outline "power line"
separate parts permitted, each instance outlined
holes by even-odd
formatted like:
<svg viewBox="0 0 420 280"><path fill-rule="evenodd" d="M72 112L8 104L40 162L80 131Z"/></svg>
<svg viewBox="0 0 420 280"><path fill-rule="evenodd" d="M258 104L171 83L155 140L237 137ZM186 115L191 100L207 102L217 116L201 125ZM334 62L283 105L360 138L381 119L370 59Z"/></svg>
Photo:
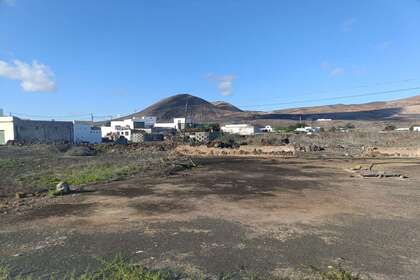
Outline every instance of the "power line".
<svg viewBox="0 0 420 280"><path fill-rule="evenodd" d="M420 85L415 87L403 88L389 90L379 91L348 95L323 98L311 99L305 99L285 102L273 103L260 104L248 105L243 105L237 106L240 108L251 108L266 107L286 105L290 105L306 103L322 101L328 101L359 97L372 96L380 95L391 94L416 90L420 90ZM107 115L95 115L92 113L80 114L58 115L36 115L14 112L10 112L11 115L33 118L54 119L82 118L84 117L92 119L93 117L96 119L111 119L130 114L130 113L125 114ZM193 104L187 103L187 107L201 106L201 104ZM416 79L408 79L404 81L410 81Z"/></svg>
<svg viewBox="0 0 420 280"><path fill-rule="evenodd" d="M420 90L420 86L416 87L406 88L397 89L382 91L378 91L359 94L348 95L344 96L340 96L324 98L310 99L304 100L288 101L290 102L272 103L263 104L251 105L240 105L239 108L263 107L272 106L289 105L297 104L314 102L321 101L327 101L343 99L359 97L371 96L389 94L397 93L416 90Z"/></svg>

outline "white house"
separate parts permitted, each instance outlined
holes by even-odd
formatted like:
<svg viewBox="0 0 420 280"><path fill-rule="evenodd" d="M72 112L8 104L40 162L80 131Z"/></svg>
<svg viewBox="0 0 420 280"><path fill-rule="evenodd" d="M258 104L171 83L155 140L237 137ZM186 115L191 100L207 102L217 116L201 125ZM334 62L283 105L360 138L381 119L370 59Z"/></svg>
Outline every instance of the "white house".
<svg viewBox="0 0 420 280"><path fill-rule="evenodd" d="M226 133L232 134L245 135L254 135L255 133L255 128L253 125L245 124L229 124L221 127L221 130Z"/></svg>
<svg viewBox="0 0 420 280"><path fill-rule="evenodd" d="M295 132L300 132L310 134L315 133L319 133L320 131L320 127L311 127L307 126L305 127L300 127L295 129Z"/></svg>
<svg viewBox="0 0 420 280"><path fill-rule="evenodd" d="M157 117L151 116L144 116L138 119L136 118L122 120L112 121L110 122L110 126L101 126L101 136L104 138L111 135L116 138L123 136L129 141L131 141L132 135L132 130L143 130L149 133L151 132L151 128L156 124Z"/></svg>
<svg viewBox="0 0 420 280"><path fill-rule="evenodd" d="M412 131L419 132L420 132L420 126L412 126Z"/></svg>
<svg viewBox="0 0 420 280"><path fill-rule="evenodd" d="M273 128L269 125L267 125L259 130L262 132L269 132L267 133L273 132Z"/></svg>
<svg viewBox="0 0 420 280"><path fill-rule="evenodd" d="M186 125L188 125L192 123L190 118L174 118L172 123L156 123L155 122L154 127L159 128L163 128L180 130L185 129Z"/></svg>
<svg viewBox="0 0 420 280"><path fill-rule="evenodd" d="M126 127L132 129L150 128L153 127L156 122L156 117L144 117L137 119L138 118L127 119L123 120L111 121L110 126L114 128L119 127Z"/></svg>
<svg viewBox="0 0 420 280"><path fill-rule="evenodd" d="M111 121L110 126L101 126L101 133L104 138L111 134L116 135L124 136L127 140L131 140L131 130L142 130L149 131L155 125L157 117L145 116L138 119L136 118L121 120L115 121Z"/></svg>
<svg viewBox="0 0 420 280"><path fill-rule="evenodd" d="M155 124L157 121L157 117L153 116L144 116L140 119L143 120L145 124L145 128L152 128Z"/></svg>
<svg viewBox="0 0 420 280"><path fill-rule="evenodd" d="M0 145L6 144L8 140L14 140L15 138L13 121L13 117L6 117L0 116Z"/></svg>
<svg viewBox="0 0 420 280"><path fill-rule="evenodd" d="M73 121L73 139L74 143L86 143L97 144L102 142L101 128L97 127L94 126L86 122L77 121Z"/></svg>

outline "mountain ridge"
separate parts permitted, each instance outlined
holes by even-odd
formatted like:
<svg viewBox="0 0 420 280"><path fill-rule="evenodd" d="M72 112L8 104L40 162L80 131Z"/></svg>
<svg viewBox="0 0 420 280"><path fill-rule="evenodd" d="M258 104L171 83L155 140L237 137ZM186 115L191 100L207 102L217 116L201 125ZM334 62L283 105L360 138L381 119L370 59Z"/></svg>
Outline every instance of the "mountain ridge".
<svg viewBox="0 0 420 280"><path fill-rule="evenodd" d="M294 120L302 116L305 119L330 118L334 119L363 120L412 119L420 119L420 95L388 101L379 101L357 104L336 104L293 108L276 110L269 112L244 111L230 103L223 101L218 101L210 102L202 98L188 94L177 94L172 96L165 98L147 107L141 111L121 118L139 118L143 116L156 116L160 122L169 121L176 117L190 117L195 122L206 122L217 121L222 122L243 121L247 121L259 119L287 119Z"/></svg>

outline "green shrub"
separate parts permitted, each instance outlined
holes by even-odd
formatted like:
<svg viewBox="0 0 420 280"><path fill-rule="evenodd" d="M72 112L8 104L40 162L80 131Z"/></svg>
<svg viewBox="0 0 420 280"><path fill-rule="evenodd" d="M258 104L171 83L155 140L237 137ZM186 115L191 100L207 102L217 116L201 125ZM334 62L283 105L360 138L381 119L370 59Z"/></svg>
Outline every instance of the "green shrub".
<svg viewBox="0 0 420 280"><path fill-rule="evenodd" d="M70 168L66 170L58 170L54 172L40 173L33 175L29 175L19 178L20 184L36 189L53 189L60 181L65 181L74 186L80 186L100 182L105 182L109 181L122 180L136 173L140 169L133 165L122 165L112 164L110 165L102 165L80 166L76 168ZM54 196L59 195L54 193L53 190L47 194Z"/></svg>
<svg viewBox="0 0 420 280"><path fill-rule="evenodd" d="M0 168L13 168L19 166L21 163L19 161L12 159L0 159Z"/></svg>

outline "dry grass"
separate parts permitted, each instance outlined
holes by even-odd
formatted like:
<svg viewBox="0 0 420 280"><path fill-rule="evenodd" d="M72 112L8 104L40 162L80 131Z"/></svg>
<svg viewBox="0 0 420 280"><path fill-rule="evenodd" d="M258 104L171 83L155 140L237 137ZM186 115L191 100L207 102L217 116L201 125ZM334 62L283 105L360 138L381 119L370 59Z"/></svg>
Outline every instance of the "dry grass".
<svg viewBox="0 0 420 280"><path fill-rule="evenodd" d="M267 275L263 276L247 272L242 272L225 273L217 275L205 275L201 273L190 274L170 269L152 269L137 265L132 264L121 256L118 256L109 261L102 261L102 265L95 271L89 271L80 275L68 274L59 278L53 275L43 279L91 280L168 280L195 279L240 280L363 280L372 279L367 276L362 276L345 269L341 266L331 267L324 271L313 268L304 272L292 272L285 276L271 276ZM13 276L6 267L0 267L0 280L9 280L13 279L26 280L35 280L36 278L30 275L22 276Z"/></svg>

